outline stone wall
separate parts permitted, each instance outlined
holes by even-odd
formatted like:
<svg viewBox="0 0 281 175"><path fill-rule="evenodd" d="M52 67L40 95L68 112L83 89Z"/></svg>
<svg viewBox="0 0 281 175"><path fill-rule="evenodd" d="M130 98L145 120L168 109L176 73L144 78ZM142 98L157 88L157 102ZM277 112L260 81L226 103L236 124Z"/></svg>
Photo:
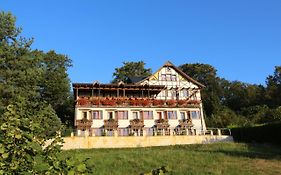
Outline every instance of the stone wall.
<svg viewBox="0 0 281 175"><path fill-rule="evenodd" d="M138 137L134 136L120 137L74 137L76 136L70 137L64 137L64 143L62 149L66 150L73 149L79 149L102 148L127 148L140 147L163 146L173 145L188 144L204 144L218 142L225 142L229 141L232 142L233 140L232 136L204 135L196 135L192 136L149 136L141 137L143 136Z"/></svg>

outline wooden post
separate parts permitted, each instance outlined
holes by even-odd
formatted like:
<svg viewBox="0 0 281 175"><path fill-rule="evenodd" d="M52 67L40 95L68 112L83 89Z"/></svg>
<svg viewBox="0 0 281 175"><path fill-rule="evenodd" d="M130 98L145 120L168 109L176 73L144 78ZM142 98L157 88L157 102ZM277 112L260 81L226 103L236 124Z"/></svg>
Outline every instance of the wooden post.
<svg viewBox="0 0 281 175"><path fill-rule="evenodd" d="M171 128L170 131L170 136L173 136L173 132L174 128Z"/></svg>
<svg viewBox="0 0 281 175"><path fill-rule="evenodd" d="M143 129L143 136L146 137L147 135L146 129Z"/></svg>
<svg viewBox="0 0 281 175"><path fill-rule="evenodd" d="M221 136L221 130L219 129L217 129L218 136Z"/></svg>
<svg viewBox="0 0 281 175"><path fill-rule="evenodd" d="M118 137L118 131L116 130L114 130L114 137Z"/></svg>

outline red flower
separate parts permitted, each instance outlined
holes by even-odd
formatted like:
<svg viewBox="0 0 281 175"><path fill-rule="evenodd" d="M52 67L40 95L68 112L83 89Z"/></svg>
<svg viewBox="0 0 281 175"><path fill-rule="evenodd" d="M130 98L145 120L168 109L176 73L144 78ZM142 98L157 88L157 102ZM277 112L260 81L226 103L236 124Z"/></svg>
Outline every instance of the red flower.
<svg viewBox="0 0 281 175"><path fill-rule="evenodd" d="M87 98L81 97L83 98L79 98L77 101L78 105L85 105L89 103L89 100Z"/></svg>

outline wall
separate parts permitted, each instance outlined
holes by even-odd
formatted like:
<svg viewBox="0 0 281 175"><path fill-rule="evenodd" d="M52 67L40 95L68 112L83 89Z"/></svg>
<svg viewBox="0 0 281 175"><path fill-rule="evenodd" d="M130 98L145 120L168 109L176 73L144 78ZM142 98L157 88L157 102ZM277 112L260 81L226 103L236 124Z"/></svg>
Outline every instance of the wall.
<svg viewBox="0 0 281 175"><path fill-rule="evenodd" d="M152 136L138 137L134 136L120 137L65 137L63 147L62 149L66 150L73 149L79 149L100 148L122 148L139 147L162 146L172 145L185 144L204 144L209 143L220 142L233 141L232 136L224 136L204 135L197 135L193 136Z"/></svg>

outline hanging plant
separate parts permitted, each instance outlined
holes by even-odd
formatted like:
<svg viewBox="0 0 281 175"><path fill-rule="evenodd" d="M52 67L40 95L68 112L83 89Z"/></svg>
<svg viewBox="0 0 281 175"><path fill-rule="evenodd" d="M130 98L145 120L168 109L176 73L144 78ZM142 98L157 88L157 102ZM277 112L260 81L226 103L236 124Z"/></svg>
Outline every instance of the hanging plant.
<svg viewBox="0 0 281 175"><path fill-rule="evenodd" d="M107 106L112 106L116 105L116 100L107 98L106 99L102 99L101 102L102 105Z"/></svg>
<svg viewBox="0 0 281 175"><path fill-rule="evenodd" d="M100 101L100 100L96 98L93 98L90 100L92 105L99 105Z"/></svg>
<svg viewBox="0 0 281 175"><path fill-rule="evenodd" d="M164 100L158 100L154 99L152 103L153 103L153 106L160 106L164 105Z"/></svg>
<svg viewBox="0 0 281 175"><path fill-rule="evenodd" d="M200 104L200 100L188 100L188 104Z"/></svg>
<svg viewBox="0 0 281 175"><path fill-rule="evenodd" d="M118 98L116 101L116 104L119 105L123 105L126 101L126 100L122 98Z"/></svg>
<svg viewBox="0 0 281 175"><path fill-rule="evenodd" d="M187 102L187 100L179 100L177 101L178 105L182 106L186 104Z"/></svg>
<svg viewBox="0 0 281 175"><path fill-rule="evenodd" d="M150 102L151 101L147 99L143 99L141 100L142 106L149 106Z"/></svg>
<svg viewBox="0 0 281 175"><path fill-rule="evenodd" d="M89 101L89 100L83 97L81 99L80 97L77 101L78 105L87 105Z"/></svg>
<svg viewBox="0 0 281 175"><path fill-rule="evenodd" d="M135 99L128 99L130 100L129 103L131 106L138 106L139 105L139 101Z"/></svg>
<svg viewBox="0 0 281 175"><path fill-rule="evenodd" d="M177 100L167 100L166 103L168 106L175 106L177 102L175 101Z"/></svg>

